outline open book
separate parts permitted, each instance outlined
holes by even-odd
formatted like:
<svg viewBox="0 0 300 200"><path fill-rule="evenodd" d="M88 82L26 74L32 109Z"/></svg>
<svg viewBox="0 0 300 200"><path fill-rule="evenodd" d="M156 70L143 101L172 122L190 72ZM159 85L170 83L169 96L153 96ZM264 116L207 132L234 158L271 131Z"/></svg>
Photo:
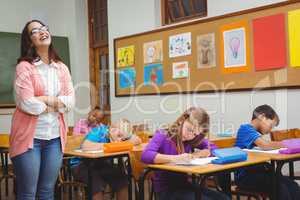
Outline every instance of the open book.
<svg viewBox="0 0 300 200"><path fill-rule="evenodd" d="M178 165L195 166L205 165L211 163L212 160L217 159L217 157L209 157L205 158L199 158L193 159L189 161L176 162L175 164Z"/></svg>

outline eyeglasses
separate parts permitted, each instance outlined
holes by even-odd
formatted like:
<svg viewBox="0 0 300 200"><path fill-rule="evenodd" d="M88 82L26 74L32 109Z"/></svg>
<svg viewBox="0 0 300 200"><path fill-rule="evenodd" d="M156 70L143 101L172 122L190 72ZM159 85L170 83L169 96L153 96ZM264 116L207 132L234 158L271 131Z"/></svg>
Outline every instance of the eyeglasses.
<svg viewBox="0 0 300 200"><path fill-rule="evenodd" d="M42 26L39 28L33 28L30 33L31 36L38 33L43 32L48 32L49 31L49 27L45 25L46 26Z"/></svg>

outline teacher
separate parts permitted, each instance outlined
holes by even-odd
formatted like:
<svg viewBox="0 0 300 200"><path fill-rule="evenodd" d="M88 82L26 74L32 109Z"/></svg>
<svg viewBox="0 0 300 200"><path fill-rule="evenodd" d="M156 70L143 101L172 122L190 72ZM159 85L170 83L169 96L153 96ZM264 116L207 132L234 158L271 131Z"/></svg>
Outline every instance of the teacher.
<svg viewBox="0 0 300 200"><path fill-rule="evenodd" d="M51 36L48 26L37 20L33 20L26 23L21 36L21 54L16 67L14 87L15 87L16 107L12 120L12 124L10 136L10 147L9 151L16 177L17 191L17 200L35 200L37 196L39 200L54 200L54 187L62 162L63 152L66 139L67 128L64 121L64 113L68 112L74 105L74 91L69 71L56 52L52 44Z"/></svg>

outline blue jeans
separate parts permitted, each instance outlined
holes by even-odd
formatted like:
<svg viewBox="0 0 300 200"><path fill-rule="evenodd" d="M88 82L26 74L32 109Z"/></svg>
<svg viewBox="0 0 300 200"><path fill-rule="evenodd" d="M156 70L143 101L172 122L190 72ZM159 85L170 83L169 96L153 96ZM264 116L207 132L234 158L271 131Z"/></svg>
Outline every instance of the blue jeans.
<svg viewBox="0 0 300 200"><path fill-rule="evenodd" d="M33 149L29 149L28 151L22 154L12 158L13 168L14 166L14 172L16 176L17 188L17 200L35 200L37 194L38 200L54 200L54 189L55 185L62 162L62 158L63 156L61 148L60 138L56 138L51 140L44 140L34 139Z"/></svg>

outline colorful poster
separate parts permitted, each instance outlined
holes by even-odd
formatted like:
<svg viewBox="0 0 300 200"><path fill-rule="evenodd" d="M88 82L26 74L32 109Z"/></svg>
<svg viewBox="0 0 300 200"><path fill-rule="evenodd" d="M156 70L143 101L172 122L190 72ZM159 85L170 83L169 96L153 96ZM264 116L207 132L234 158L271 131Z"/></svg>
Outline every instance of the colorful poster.
<svg viewBox="0 0 300 200"><path fill-rule="evenodd" d="M210 34L205 34L197 36L197 46L198 50L197 54L198 68L206 68L215 67L216 65L216 60L215 41L215 34L213 33L208 33Z"/></svg>
<svg viewBox="0 0 300 200"><path fill-rule="evenodd" d="M121 89L130 88L135 86L136 78L136 73L135 68L131 67L132 68L126 68L118 70L119 78L119 86Z"/></svg>
<svg viewBox="0 0 300 200"><path fill-rule="evenodd" d="M144 43L143 48L144 59L144 63L149 64L147 63L151 63L162 62L163 58L162 40L157 40L159 41L155 41Z"/></svg>
<svg viewBox="0 0 300 200"><path fill-rule="evenodd" d="M253 37L254 59L254 63L256 71L275 69L282 68L286 67L287 63L286 52L286 43L285 18L284 14L277 14L275 15L258 18L253 20Z"/></svg>
<svg viewBox="0 0 300 200"><path fill-rule="evenodd" d="M220 51L222 71L225 73L242 72L246 72L250 70L249 63L249 36L248 25L247 21L242 21L237 23L225 25L221 27L221 37L220 41L221 46Z"/></svg>
<svg viewBox="0 0 300 200"><path fill-rule="evenodd" d="M144 67L144 85L162 85L163 83L163 75L162 64L151 64Z"/></svg>
<svg viewBox="0 0 300 200"><path fill-rule="evenodd" d="M299 27L300 21L300 9L299 9L297 10L296 10L288 12L288 25L289 43L289 47L290 61L290 65L293 67L300 67L300 58L299 54L300 50L300 25Z"/></svg>
<svg viewBox="0 0 300 200"><path fill-rule="evenodd" d="M191 54L191 33L189 32L187 33L186 33L175 35L169 37L169 56L170 58L189 55Z"/></svg>
<svg viewBox="0 0 300 200"><path fill-rule="evenodd" d="M173 79L183 78L187 78L189 75L189 73L188 62L186 61L182 62L177 62L173 63Z"/></svg>
<svg viewBox="0 0 300 200"><path fill-rule="evenodd" d="M118 48L117 56L117 66L119 67L123 67L132 66L134 64L135 50L135 49L133 45L129 46L123 47L122 48Z"/></svg>

